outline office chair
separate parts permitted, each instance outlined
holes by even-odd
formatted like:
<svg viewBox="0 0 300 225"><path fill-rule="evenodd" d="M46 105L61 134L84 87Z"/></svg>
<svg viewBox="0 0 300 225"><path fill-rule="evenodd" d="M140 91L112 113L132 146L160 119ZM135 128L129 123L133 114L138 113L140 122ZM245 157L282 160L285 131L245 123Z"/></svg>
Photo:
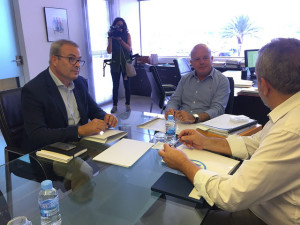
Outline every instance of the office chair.
<svg viewBox="0 0 300 225"><path fill-rule="evenodd" d="M161 110L161 114L165 108L166 104L170 97L174 92L176 88L177 87L171 84L162 84L158 73L155 67L148 64L144 64L145 71L146 73L151 86L151 100L150 112L152 112L153 103L157 104Z"/></svg>
<svg viewBox="0 0 300 225"><path fill-rule="evenodd" d="M185 76L184 75L189 73L193 70L192 69L190 65L189 60L185 58L178 58L173 60L177 73L181 75L181 76Z"/></svg>
<svg viewBox="0 0 300 225"><path fill-rule="evenodd" d="M229 81L230 87L230 92L228 101L227 105L225 109L225 114L231 114L233 113L234 97L234 81L232 77L227 77Z"/></svg>
<svg viewBox="0 0 300 225"><path fill-rule="evenodd" d="M6 90L0 92L0 128L7 145L5 148L5 163L20 156L26 153L21 148L23 138L24 126L24 122L23 117L21 111L21 88L16 88L14 89Z"/></svg>

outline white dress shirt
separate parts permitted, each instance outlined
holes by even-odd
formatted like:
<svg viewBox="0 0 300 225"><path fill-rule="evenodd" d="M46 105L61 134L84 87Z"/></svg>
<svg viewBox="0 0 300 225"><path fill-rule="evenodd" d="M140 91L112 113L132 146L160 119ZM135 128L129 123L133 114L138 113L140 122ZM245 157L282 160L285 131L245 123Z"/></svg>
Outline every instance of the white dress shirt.
<svg viewBox="0 0 300 225"><path fill-rule="evenodd" d="M51 70L49 67L49 72L59 91L61 95L65 105L67 113L68 119L68 124L69 126L78 124L80 120L80 115L78 109L77 103L74 95L73 90L75 87L73 82L67 87L57 78Z"/></svg>
<svg viewBox="0 0 300 225"><path fill-rule="evenodd" d="M206 170L199 170L196 174L194 180L194 184L200 195L202 195L210 205L215 204L222 209L228 211L237 211L249 208L252 212L266 223L271 224L300 224L300 117L300 91L278 106L268 114L270 119L261 131L250 137L243 137L235 135L229 136L227 140L230 146L233 156L238 157L244 160L243 164L233 175L221 176Z"/></svg>

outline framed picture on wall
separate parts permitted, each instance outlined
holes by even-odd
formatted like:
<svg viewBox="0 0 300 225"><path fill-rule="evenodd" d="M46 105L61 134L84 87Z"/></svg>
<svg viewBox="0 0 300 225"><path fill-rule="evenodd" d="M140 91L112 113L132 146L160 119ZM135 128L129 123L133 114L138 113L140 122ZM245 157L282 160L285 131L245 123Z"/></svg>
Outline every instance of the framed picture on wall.
<svg viewBox="0 0 300 225"><path fill-rule="evenodd" d="M56 8L52 8L44 7L45 19L47 34L47 36L48 42L52 42L61 39L69 39L69 33L68 24L67 11L66 9Z"/></svg>

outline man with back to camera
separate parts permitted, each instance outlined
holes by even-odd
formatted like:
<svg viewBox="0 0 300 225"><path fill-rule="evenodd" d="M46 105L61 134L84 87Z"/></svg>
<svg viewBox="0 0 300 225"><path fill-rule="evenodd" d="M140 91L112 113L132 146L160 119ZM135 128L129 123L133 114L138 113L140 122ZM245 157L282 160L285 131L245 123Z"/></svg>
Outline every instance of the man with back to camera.
<svg viewBox="0 0 300 225"><path fill-rule="evenodd" d="M190 62L194 69L192 72L182 77L177 87L175 92L172 96L166 107L165 118L169 115L174 115L174 117L183 122L190 123L195 123L208 120L220 115L223 114L229 98L230 88L228 79L219 71L212 67L213 56L211 54L211 50L204 44L197 44L192 50L190 54L191 58Z"/></svg>
<svg viewBox="0 0 300 225"><path fill-rule="evenodd" d="M84 65L84 61L81 59L81 55L79 47L76 43L68 40L60 40L52 43L50 50L49 67L26 84L22 89L22 94L21 101L24 120L25 131L24 144L27 151L31 151L54 142L67 142L78 141L80 137L95 134L108 128L108 126L113 127L117 126L117 120L114 116L103 111L89 95L87 81L83 77L79 76L80 67Z"/></svg>
<svg viewBox="0 0 300 225"><path fill-rule="evenodd" d="M243 137L235 135L230 136L226 139L210 138L202 135L194 130L184 130L179 135L180 140L186 145L199 149L206 149L244 159L243 165L232 175L221 176L212 172L201 169L190 161L183 152L165 144L163 149L158 151L168 166L181 171L192 181L199 193L211 205L215 204L223 210L212 210L203 224L241 224L245 225L268 224L277 225L300 224L300 179L299 175L300 151L300 40L280 38L272 41L260 49L256 64L256 74L259 94L262 100L272 111L268 114L270 119L261 131L249 137Z"/></svg>

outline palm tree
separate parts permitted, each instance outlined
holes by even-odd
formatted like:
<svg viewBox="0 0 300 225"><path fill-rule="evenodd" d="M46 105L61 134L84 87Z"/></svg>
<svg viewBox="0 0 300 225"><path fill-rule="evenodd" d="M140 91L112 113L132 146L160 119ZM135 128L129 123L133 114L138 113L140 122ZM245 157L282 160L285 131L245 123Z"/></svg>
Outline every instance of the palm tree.
<svg viewBox="0 0 300 225"><path fill-rule="evenodd" d="M238 42L238 56L240 56L241 50L242 45L244 40L244 36L249 35L247 36L252 36L256 37L255 35L258 31L259 29L251 23L249 18L248 15L241 15L236 17L234 18L236 19L232 19L230 23L225 27L222 33L222 38L231 38L236 37Z"/></svg>

